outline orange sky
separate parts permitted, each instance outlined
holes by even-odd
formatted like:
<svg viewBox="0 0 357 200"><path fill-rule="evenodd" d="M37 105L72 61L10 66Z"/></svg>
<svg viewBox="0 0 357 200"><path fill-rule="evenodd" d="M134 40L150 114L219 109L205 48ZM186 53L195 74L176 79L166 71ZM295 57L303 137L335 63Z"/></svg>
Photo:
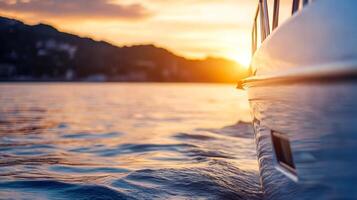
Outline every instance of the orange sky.
<svg viewBox="0 0 357 200"><path fill-rule="evenodd" d="M60 30L94 38L98 40L105 40L117 45L145 44L150 43L166 48L177 54L192 58L200 58L208 56L220 56L233 59L246 66L250 63L251 47L251 25L257 1L251 0L0 0L0 15L16 18L32 24L41 22L53 25Z"/></svg>

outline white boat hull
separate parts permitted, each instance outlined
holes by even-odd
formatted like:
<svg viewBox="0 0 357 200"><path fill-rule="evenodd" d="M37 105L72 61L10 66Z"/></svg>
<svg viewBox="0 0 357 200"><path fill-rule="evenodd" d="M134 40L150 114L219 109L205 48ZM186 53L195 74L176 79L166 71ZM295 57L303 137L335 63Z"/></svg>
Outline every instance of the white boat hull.
<svg viewBox="0 0 357 200"><path fill-rule="evenodd" d="M264 42L254 55L251 67L253 75L240 84L248 91L250 104L254 119L254 126L261 180L265 198L274 200L331 199L357 199L357 123L357 1L353 0L336 1L331 0L314 1L300 12L274 31Z"/></svg>
<svg viewBox="0 0 357 200"><path fill-rule="evenodd" d="M306 84L299 83L284 85L278 85L250 88L249 93L250 104L255 116L254 124L262 184L266 199L357 199L357 158L356 154L357 150L357 82L323 83ZM275 156L271 135L271 130L288 135L296 170L296 179L289 177L288 173L282 172Z"/></svg>

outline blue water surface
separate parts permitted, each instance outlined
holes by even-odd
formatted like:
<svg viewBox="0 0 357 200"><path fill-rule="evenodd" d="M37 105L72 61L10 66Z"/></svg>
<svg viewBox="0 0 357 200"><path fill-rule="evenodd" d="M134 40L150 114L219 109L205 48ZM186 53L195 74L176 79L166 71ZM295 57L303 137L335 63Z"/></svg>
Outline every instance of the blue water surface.
<svg viewBox="0 0 357 200"><path fill-rule="evenodd" d="M193 84L165 84L93 83L1 83L0 91L0 199L246 199L253 200L261 197L254 143L246 94L235 89L233 85Z"/></svg>

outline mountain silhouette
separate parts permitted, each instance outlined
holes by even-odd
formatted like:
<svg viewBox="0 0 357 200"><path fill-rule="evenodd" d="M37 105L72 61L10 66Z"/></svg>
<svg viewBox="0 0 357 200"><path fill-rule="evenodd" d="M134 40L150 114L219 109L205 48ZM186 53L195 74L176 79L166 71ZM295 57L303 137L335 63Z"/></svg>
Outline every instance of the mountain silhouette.
<svg viewBox="0 0 357 200"><path fill-rule="evenodd" d="M233 61L221 58L211 58L192 60L177 55L165 49L151 44L147 45L139 45L119 47L104 41L96 41L90 38L84 38L72 34L61 32L49 25L43 24L33 25L28 25L18 20L0 17L0 80L5 81L152 81L175 82L235 82L246 75L247 71L239 65Z"/></svg>

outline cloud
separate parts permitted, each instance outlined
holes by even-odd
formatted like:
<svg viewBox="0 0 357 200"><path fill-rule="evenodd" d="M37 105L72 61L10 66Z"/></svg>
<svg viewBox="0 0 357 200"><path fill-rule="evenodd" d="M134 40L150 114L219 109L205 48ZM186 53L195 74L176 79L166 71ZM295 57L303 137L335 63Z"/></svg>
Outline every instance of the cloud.
<svg viewBox="0 0 357 200"><path fill-rule="evenodd" d="M103 0L0 0L0 10L5 11L18 12L23 13L27 13L32 14L37 16L54 17L86 18L94 18L117 19L138 19L145 18L151 15L151 12L142 5L137 3L130 4L124 5L111 2L113 1Z"/></svg>

